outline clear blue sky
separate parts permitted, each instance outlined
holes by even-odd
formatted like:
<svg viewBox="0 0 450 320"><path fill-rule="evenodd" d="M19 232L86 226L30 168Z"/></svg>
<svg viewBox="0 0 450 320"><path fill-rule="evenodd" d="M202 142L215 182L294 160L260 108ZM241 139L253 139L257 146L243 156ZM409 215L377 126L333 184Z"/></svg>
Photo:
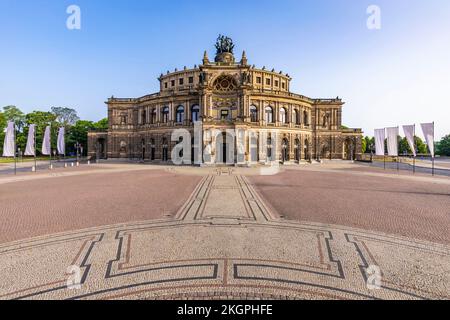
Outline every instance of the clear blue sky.
<svg viewBox="0 0 450 320"><path fill-rule="evenodd" d="M344 124L354 127L362 127L368 135L373 135L373 128L423 122L436 121L438 138L450 131L450 0L377 0L243 1L108 0L0 0L0 106L16 105L26 112L36 109L48 110L52 106L66 106L76 108L83 119L97 120L106 116L105 100L112 95L119 97L135 97L158 91L158 75L166 70L199 64L205 49L213 56L215 39L220 32L232 37L235 42L238 55L245 49L250 63L287 72L293 77L292 91L312 97L342 97L346 102L344 113ZM81 7L81 30L71 31L66 28L67 8L71 3ZM372 3L381 7L381 31L368 30L366 9Z"/></svg>

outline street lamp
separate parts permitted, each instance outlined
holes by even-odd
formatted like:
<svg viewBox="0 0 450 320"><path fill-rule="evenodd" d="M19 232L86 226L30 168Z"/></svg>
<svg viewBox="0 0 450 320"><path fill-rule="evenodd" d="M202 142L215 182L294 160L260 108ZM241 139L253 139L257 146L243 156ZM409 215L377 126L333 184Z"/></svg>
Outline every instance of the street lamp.
<svg viewBox="0 0 450 320"><path fill-rule="evenodd" d="M79 163L79 149L81 148L82 151L82 145L77 141L74 145L76 152L76 164L78 167Z"/></svg>
<svg viewBox="0 0 450 320"><path fill-rule="evenodd" d="M370 162L373 163L374 146L374 145L372 142L369 146L370 151L371 153Z"/></svg>

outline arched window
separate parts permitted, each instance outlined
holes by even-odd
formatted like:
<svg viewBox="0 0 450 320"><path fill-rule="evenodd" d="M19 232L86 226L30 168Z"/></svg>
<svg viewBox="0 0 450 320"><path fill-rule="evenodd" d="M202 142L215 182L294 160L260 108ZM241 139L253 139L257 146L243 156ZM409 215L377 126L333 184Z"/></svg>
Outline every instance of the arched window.
<svg viewBox="0 0 450 320"><path fill-rule="evenodd" d="M162 121L163 123L167 123L169 120L169 107L166 106L165 108L164 106L161 112L162 117Z"/></svg>
<svg viewBox="0 0 450 320"><path fill-rule="evenodd" d="M309 116L307 111L304 111L304 124L305 126L309 126Z"/></svg>
<svg viewBox="0 0 450 320"><path fill-rule="evenodd" d="M157 116L157 112L156 108L153 108L151 112L150 119L150 123L152 124L156 123Z"/></svg>
<svg viewBox="0 0 450 320"><path fill-rule="evenodd" d="M258 114L257 107L253 105L251 106L250 107L250 114L251 122L258 122Z"/></svg>
<svg viewBox="0 0 450 320"><path fill-rule="evenodd" d="M272 161L272 141L271 137L268 137L267 140L267 149L266 151L267 161Z"/></svg>
<svg viewBox="0 0 450 320"><path fill-rule="evenodd" d="M297 125L301 124L300 123L300 120L299 113L297 109L294 109L293 112L293 122Z"/></svg>
<svg viewBox="0 0 450 320"><path fill-rule="evenodd" d="M176 122L178 123L182 123L184 120L184 107L181 105L177 107L176 112Z"/></svg>
<svg viewBox="0 0 450 320"><path fill-rule="evenodd" d="M280 108L279 114L280 118L280 121L282 124L286 124L287 123L286 114L287 113L285 108Z"/></svg>
<svg viewBox="0 0 450 320"><path fill-rule="evenodd" d="M145 109L143 109L141 115L141 122L142 124L146 124L147 120L146 118L147 114Z"/></svg>
<svg viewBox="0 0 450 320"><path fill-rule="evenodd" d="M193 107L192 105L191 112L191 118L193 122L199 121L200 109L198 105L194 105Z"/></svg>
<svg viewBox="0 0 450 320"><path fill-rule="evenodd" d="M268 105L265 109L265 121L268 123L273 123L273 108L269 106Z"/></svg>

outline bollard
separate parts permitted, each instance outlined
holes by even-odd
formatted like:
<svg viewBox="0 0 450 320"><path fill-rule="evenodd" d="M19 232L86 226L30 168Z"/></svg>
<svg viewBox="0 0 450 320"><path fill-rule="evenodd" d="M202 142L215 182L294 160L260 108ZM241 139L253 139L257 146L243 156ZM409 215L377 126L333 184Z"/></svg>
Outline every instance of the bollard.
<svg viewBox="0 0 450 320"><path fill-rule="evenodd" d="M64 168L67 168L67 163L65 163L64 166Z"/></svg>
<svg viewBox="0 0 450 320"><path fill-rule="evenodd" d="M80 164L78 161L76 164L77 168Z"/></svg>
<svg viewBox="0 0 450 320"><path fill-rule="evenodd" d="M74 163L72 161L71 166L72 167L74 167Z"/></svg>
<svg viewBox="0 0 450 320"><path fill-rule="evenodd" d="M32 168L32 172L36 172L36 167L34 165Z"/></svg>
<svg viewBox="0 0 450 320"><path fill-rule="evenodd" d="M50 165L49 168L51 170L53 170L53 165Z"/></svg>
<svg viewBox="0 0 450 320"><path fill-rule="evenodd" d="M89 166L91 164L89 159L87 163Z"/></svg>

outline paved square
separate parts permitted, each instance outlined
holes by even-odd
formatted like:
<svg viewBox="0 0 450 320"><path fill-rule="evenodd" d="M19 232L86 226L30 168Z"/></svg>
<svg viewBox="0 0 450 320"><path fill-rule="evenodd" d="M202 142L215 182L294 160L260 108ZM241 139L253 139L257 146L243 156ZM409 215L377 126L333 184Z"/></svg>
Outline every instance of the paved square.
<svg viewBox="0 0 450 320"><path fill-rule="evenodd" d="M450 211L450 179L422 176L399 175L391 171L381 172L356 164L331 163L320 166L284 167L278 175L261 177L259 168L198 168L107 164L15 177L0 178L0 200L3 206L0 213L2 232L0 240L0 299L178 299L182 298L357 299L450 299ZM67 287L74 275L81 285L77 290ZM373 282L374 271L379 270L379 282Z"/></svg>

